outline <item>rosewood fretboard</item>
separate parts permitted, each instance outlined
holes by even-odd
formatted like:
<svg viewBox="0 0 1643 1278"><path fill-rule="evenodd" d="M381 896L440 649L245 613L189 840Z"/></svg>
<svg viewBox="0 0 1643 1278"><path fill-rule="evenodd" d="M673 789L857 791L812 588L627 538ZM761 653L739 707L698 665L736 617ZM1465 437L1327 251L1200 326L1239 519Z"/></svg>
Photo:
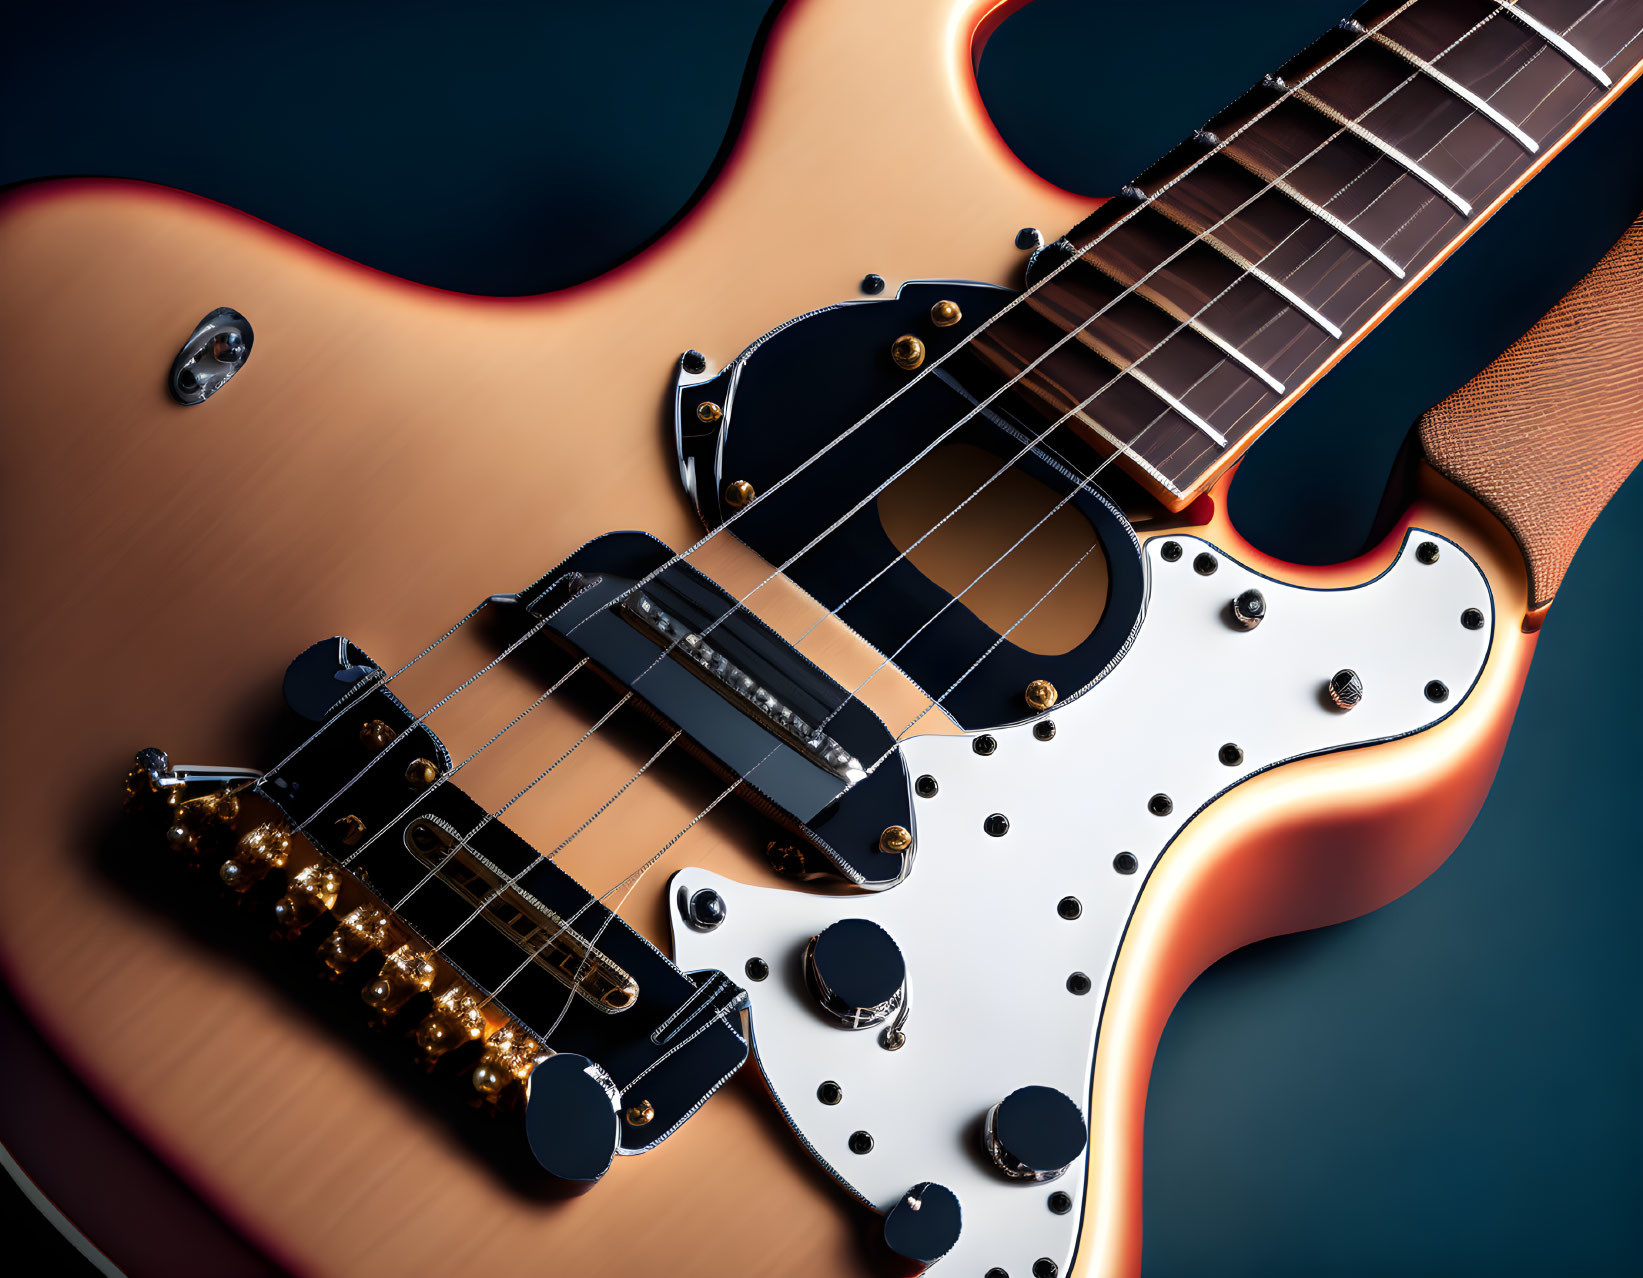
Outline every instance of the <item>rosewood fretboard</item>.
<svg viewBox="0 0 1643 1278"><path fill-rule="evenodd" d="M1643 0L1410 0L1368 5L1252 90L1037 258L1026 300L995 320L973 340L977 355L1053 421L1063 418L1102 453L1111 453L1171 509L1185 506L1300 394L1643 70Z"/></svg>

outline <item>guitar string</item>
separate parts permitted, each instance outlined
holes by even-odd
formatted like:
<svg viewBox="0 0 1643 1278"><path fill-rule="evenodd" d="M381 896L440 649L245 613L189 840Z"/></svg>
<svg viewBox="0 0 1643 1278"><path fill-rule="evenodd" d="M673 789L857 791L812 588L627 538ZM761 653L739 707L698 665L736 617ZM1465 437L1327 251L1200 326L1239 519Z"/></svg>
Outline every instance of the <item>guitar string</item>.
<svg viewBox="0 0 1643 1278"><path fill-rule="evenodd" d="M1051 590L1046 592L1045 596L1041 596L1040 600L1036 603L1030 608L1028 610L1027 614L1023 614L1023 618L1020 619L1010 627L1010 630L1005 632L1005 635L1001 636L997 639L996 638L994 642L970 668L952 685L942 694L943 695L930 705L926 707L925 711L921 712L920 715L916 716L914 720L907 725L898 736L898 738L905 735L906 731L910 730L913 725L926 714L937 704L947 696L954 690L955 690L958 685L963 682L963 680L969 676L969 674L973 673L974 669L978 667L981 661L984 660L987 655L990 655L991 651L995 650L998 645L1004 641L1008 634L1014 630L1016 626L1020 624L1021 620L1024 620L1026 615L1030 615L1030 614L1038 605L1038 604L1042 603L1044 599L1048 597L1048 594L1052 592L1060 583L1068 575L1087 558L1090 553L1093 553L1094 549L1097 547L1093 545L1087 549L1078 559L1071 568L1068 569L1067 573L1064 573L1062 579L1058 580L1058 582L1052 585ZM593 819L595 819L609 806L611 802L614 802L614 797L610 800L608 800L606 804L602 806L600 810L594 814L594 817L590 817L588 821L584 822L584 825L578 829L576 833L580 833L582 829L586 829L587 825L591 824ZM1007 557L1015 547L1012 547L999 557L999 560L997 561L981 574L981 576L985 576L987 572L991 571L991 568L996 566L998 562L1002 562L1003 558ZM1467 171L1470 172L1472 168L1476 168L1476 163L1481 163L1482 159L1486 157L1489 152L1485 152L1484 155L1479 158L1479 160L1469 167ZM892 751L887 751L885 755L875 762L874 766L876 767L878 763L881 763L886 756L887 758L889 753L893 752L894 747L892 747ZM1029 529L1027 534L1025 534L1017 543L1018 546L1021 540L1025 540L1025 536L1030 535L1035 530L1038 525L1034 525L1034 529ZM1058 509L1060 505L1064 505L1066 500L1070 500L1070 499L1073 494L1069 493L1067 497L1063 499L1063 502L1058 504ZM965 591L961 592L959 598L962 598L964 594L968 592L969 587L966 587ZM1148 423L1148 428L1158 420L1155 418L1153 423ZM1434 149L1437 144L1434 144L1434 148L1429 148L1428 152L1429 154L1430 149ZM874 675L869 675L869 681L873 676ZM1096 394L1102 393L1099 389ZM625 785L622 790L624 790L628 787ZM891 661L894 658L894 654L892 654ZM1318 250L1314 250L1314 255L1315 255ZM1136 437L1136 439L1139 439L1139 433ZM972 582L971 585L975 585L975 582ZM1490 149L1491 151L1495 148L1491 147ZM1132 440L1131 442L1132 444L1136 441ZM943 605L944 610L947 605ZM634 779L632 780L637 780L637 775ZM1159 415L1161 417L1162 415L1162 411ZM1112 460L1112 458L1109 458L1108 461ZM975 580L979 581L980 577ZM830 714L829 721L832 717ZM632 782L630 779L629 786ZM1458 39L1455 43L1459 43ZM1352 185L1348 182L1348 186ZM1335 197L1331 197L1332 201ZM1101 390L1105 390L1104 386ZM574 833L571 837L575 837ZM561 848L565 845L561 844ZM550 942L554 938L550 938ZM1354 181L1358 180L1355 177ZM1055 513L1052 510L1051 514ZM859 693L859 686L857 690ZM641 775L642 775L643 770L642 768ZM1039 522L1042 523L1043 519ZM877 670L873 673L876 674ZM1143 428L1143 432L1146 428ZM1107 463L1103 463L1103 467L1104 465ZM842 710L842 704L840 708ZM570 840L566 840L567 843ZM1452 49L1453 45L1450 46ZM1093 395L1091 398L1094 399ZM619 888L620 884L617 885ZM600 932L602 933L603 928ZM1337 196L1339 193L1337 191ZM882 669L882 664L880 668ZM655 760L653 758L652 762ZM648 762L646 766L648 767ZM556 1025L558 1023L556 1020ZM1111 384L1109 381L1109 385ZM1100 469L1098 466L1098 470ZM916 635L912 637L916 637ZM1048 516L1045 517L1048 518ZM837 713L837 711L834 712Z"/></svg>
<svg viewBox="0 0 1643 1278"><path fill-rule="evenodd" d="M945 439L973 419L996 399L1023 379L1035 368L1069 341L1076 337L1119 302L1129 296L1155 274L1162 270L1196 244L1201 242L1204 236L1213 232L1272 188L1276 183L1289 175L1300 164L1309 159L1330 142L1339 137L1344 130L1337 130L1309 154L1284 171L1278 179L1263 186L1241 204L1230 211L1204 230L1195 235L1143 275L1133 284L1123 289L1107 303L1076 328L1059 339L1017 374L1006 382L952 425L944 430L932 441L906 462L894 473L819 533L781 564L776 566L770 574L735 602L732 607L722 614L697 634L697 638L704 638L720 625L738 612L754 594L779 576L852 518L872 500L926 456ZM1359 43L1368 38L1369 32L1359 34L1357 39L1350 41L1348 45L1313 71L1298 79L1294 86L1287 86L1278 99L1260 112L1252 116L1250 120L1228 135L1227 141L1231 141L1262 118L1279 103L1293 93L1296 88L1302 87L1331 66ZM1115 222L1100 233L1082 252L1087 252L1122 225L1131 217L1156 199L1172 186L1181 180L1194 169L1199 161L1195 162L1184 169L1167 183L1130 209L1125 211ZM953 350L960 350L985 328L1051 278L1077 261L1079 257L1075 256L1055 268L1039 281L986 321L969 335L964 343ZM601 719L601 723L622 704L626 703L633 695L631 689L635 687L670 655L683 639L682 635L669 642L659 651L646 668L635 677L630 685L630 690L613 710ZM959 507L949 513L946 518L950 518L971 501L977 495L1010 468L1013 464L1044 439L1054 428L1063 423L1057 422L1051 429L1040 435L1037 440L1019 453L1012 462L1003 467L960 503ZM611 606L630 596L672 564L689 556L696 547L674 557L630 587L614 600ZM314 810L309 819L328 809L356 782L372 767L379 755L362 767L359 772L335 794L324 803ZM471 679L461 687L455 690L395 738L395 742L402 739L412 731L435 710L446 703L460 691L475 680ZM842 441L843 435L832 442L780 482L784 483L837 443ZM906 389L906 383L899 391L870 412L861 422L869 420L872 415L880 411ZM1402 6L1382 20L1382 25L1390 21L1417 0L1406 0ZM841 603L823 614L817 620L817 625L828 616L835 615L845 605ZM566 631L567 638L574 634L580 627L592 619L591 616L577 623ZM1127 444L1119 446L1119 453L1128 452L1139 439L1139 434ZM1160 343L1133 362L1132 366L1140 363L1163 345ZM536 781L542 780L560 763L564 761L562 756L548 770L537 777ZM1117 382L1120 378L1114 377L1096 393L1101 393ZM887 571L907 553L904 551L881 571ZM428 876L412 888L413 893L433 876ZM459 843L447 856L455 855L459 851L463 849L463 845ZM1177 325L1168 336L1174 336L1185 325ZM697 547L703 545L714 534L710 534L697 543ZM494 661L479 673L483 674L499 662ZM445 778L436 778L434 786L442 784ZM729 523L728 519L715 533L724 529ZM389 747L384 747L384 753L392 746L392 741ZM508 651L518 646L517 641ZM1244 277L1240 276L1234 283L1238 282ZM516 802L519 796L508 803ZM529 633L522 638L530 638ZM540 628L540 623L533 630ZM931 529L926 535L935 531ZM857 427L851 427L852 432ZM506 651L501 656L506 657ZM425 797L428 791L423 791ZM1087 406L1088 401L1081 407ZM526 786L527 791L532 787Z"/></svg>
<svg viewBox="0 0 1643 1278"><path fill-rule="evenodd" d="M611 802L614 802L616 797L619 797L621 791L619 791L617 796L613 796L613 797L611 800L607 801L606 805L600 809L599 812L596 812L593 817L590 817L587 822L584 823L583 827L579 828L577 832L576 830L576 833L580 833L581 831L581 829L585 829L588 824L591 824L592 820L596 819L598 815L604 811L606 807L608 807ZM920 716L917 717L922 719L923 715L928 713L930 709L934 708L934 707L937 703L938 705L940 700L945 698L945 696L949 694L952 690L953 689L949 689L948 692L943 694L943 698L938 698L937 702L933 702L930 706L927 706L925 711L923 712L921 712ZM1095 393L1098 394L1099 394L1106 389L1116 382L1119 379L1116 377L1112 379L1108 382L1108 383ZM1125 449L1129 448L1127 447L1132 447L1136 441L1140 438L1140 434L1138 433L1136 437L1130 441L1130 444L1126 446L1121 446ZM1311 78L1311 76L1309 76L1297 82L1297 85L1303 84L1308 82ZM1153 422L1148 424L1149 429L1151 425L1155 424L1157 420L1163 416L1163 412L1161 411L1159 415L1155 418ZM669 742L665 743L663 747L663 749L666 749L668 744L669 745L672 744L672 740L677 739L677 735L679 734L675 734L675 737L669 740ZM1090 551L1086 551L1085 554L1085 556L1081 556L1079 562L1082 562L1084 557L1087 557L1088 553L1090 553ZM1114 454L1113 456L1108 458L1108 461L1112 460L1115 457L1120 454ZM1157 194L1161 194L1162 192L1162 187L1160 191L1161 192L1156 192L1152 198L1156 198ZM1016 625L1020 624L1019 619L1018 622L1013 625L1012 624L1011 631L1012 629L1012 632ZM1116 229L1116 227L1109 227L1107 232L1103 233L1111 233L1109 232L1113 229ZM1066 503L1065 502L1065 500L1069 500L1072 494L1070 494L1069 493L1068 498L1064 499L1062 504ZM993 645L996 649L997 643L1002 641L1002 639L998 641L995 641L995 644ZM1087 399L1084 406L1087 406L1088 402L1091 402L1088 400ZM1180 180L1179 179L1180 176L1184 176L1184 174L1180 175L1179 175L1176 180ZM1141 362L1142 361L1138 360L1134 362L1137 363ZM1094 396L1092 396L1091 395L1090 400L1093 400ZM440 705L444 704L444 703L443 699L440 704L439 702ZM1336 135L1332 135L1332 139L1334 136L1338 136L1338 132ZM435 709L439 708L437 705L433 708ZM575 834L574 834L570 837L573 838L575 837ZM960 682L961 682L963 677L965 677L965 676L961 676L961 678ZM627 699L626 697L622 700L624 700L624 703ZM488 742L487 741L487 746L492 743ZM481 751L482 750L487 747L481 747ZM470 761L472 757L475 757L473 756L469 756ZM510 800L510 805L511 803L511 802L516 801L514 800ZM985 572L981 575L985 576L986 575ZM623 789L624 790L628 787L624 786ZM952 517L951 516L951 514L949 514L948 518ZM1215 228L1213 227L1209 229L1213 230ZM772 574L772 580L773 578L775 574ZM672 841L671 840L669 846L671 846ZM1223 218L1222 221L1224 221L1227 219ZM1147 429L1148 428L1143 428L1143 433L1145 429ZM1312 73L1314 74L1314 75L1318 73L1316 72ZM1221 224L1219 223L1215 224L1217 225L1217 226ZM970 499L968 498L967 497L966 502ZM984 658L986 654L983 654L983 658ZM493 738L492 741L495 742L493 741L497 738ZM414 802L411 806L415 806ZM567 838L566 842L568 843L569 841ZM1099 236L1098 239L1096 242L1099 242ZM476 674L475 678L479 677ZM461 690L460 688L456 691L460 691ZM553 689L550 689L550 695L552 690ZM515 722L519 721L516 718ZM502 735L499 732L498 736ZM631 781L627 784L631 784L632 783ZM522 790L521 794L525 793ZM1008 469L1008 466L1005 468L1003 469ZM1095 548L1093 547L1090 549L1092 550ZM956 684L953 686L955 687L958 685ZM519 717L521 718L524 716L522 715ZM913 721L915 722L918 720L916 719ZM904 732L907 730L905 729L902 731ZM638 778L636 777L633 779L635 780ZM1141 357L1144 359L1146 356ZM969 672L966 672L966 676L967 675ZM516 796L516 800L517 799L519 796ZM1324 68L1320 68L1320 72L1322 69ZM1152 352L1148 352L1149 355ZM875 412L880 410L874 410ZM1104 466L1107 463L1103 463ZM1031 531L1033 530L1029 530L1029 534ZM1006 552L1007 555L1010 552ZM656 571L661 571L661 569L660 569ZM507 653L502 654L505 656L506 654ZM490 667L486 667L487 670ZM454 693L450 695L455 695L455 693ZM446 700L450 699L448 698L444 699ZM541 702L539 702L535 704L539 704ZM533 706L530 708L534 708L534 704ZM427 712L430 713L432 713L432 711ZM830 719L833 716L829 716ZM530 787L525 788L528 790L529 788ZM974 495L975 494L972 494L972 498ZM1035 525L1035 529L1037 526L1038 525ZM966 588L966 592L968 589L969 588ZM464 687L467 686L465 683ZM1035 604L1034 606L1036 607L1037 605ZM975 667L972 667L972 671L973 669ZM528 709L526 713L530 712L528 711ZM510 724L509 726L511 727L512 725ZM475 753L477 754L478 752L476 751ZM502 730L505 731L506 731L506 729ZM467 762L467 760L463 761L466 762ZM1235 134L1232 136L1236 136ZM1001 559L1003 558L1001 555ZM1006 632L1006 634L1008 633L1010 632ZM979 664L979 660L978 658L978 662ZM882 669L882 665L880 668ZM842 709L842 705L840 708ZM1408 81L1404 82L1407 83L1407 82ZM1236 211L1237 210L1233 211L1236 212ZM996 317L997 316L993 317L996 318ZM1175 330L1178 331L1178 330L1179 329ZM1002 472L1003 471L999 472L1002 473ZM942 521L945 522L945 520ZM990 570L991 569L987 570L990 571ZM962 597L962 596L963 595L959 596ZM1042 601L1043 600L1039 601L1042 602ZM990 648L989 652L991 650ZM483 673L483 671L480 672ZM875 673L877 673L876 670ZM835 713L837 713L836 710ZM598 726L596 725L595 725L596 727ZM691 823L694 824L694 823L695 822ZM1411 79L1413 78L1412 76ZM1286 175L1287 177L1287 172ZM1093 243L1092 246L1093 248ZM1076 563L1075 566L1076 568ZM1069 572L1071 571L1070 569ZM1053 586L1052 589L1053 591ZM945 604L944 607L945 609ZM1031 611L1030 609L1029 612ZM460 622L459 625L461 624ZM925 623L928 624L930 623ZM911 726L910 724L909 727ZM459 767L461 766L460 764Z"/></svg>
<svg viewBox="0 0 1643 1278"><path fill-rule="evenodd" d="M897 738L898 743L917 722L948 697L966 679L967 679L996 648L1007 639L1008 635L1011 633L1057 589L1063 584L1068 577L1099 547L1099 541L1088 546L1084 551L1074 562L1030 607L1002 634L997 636L989 646L972 664L964 673L937 698L932 701L926 708L898 733ZM738 779L732 782L731 786L724 791L695 818L682 830L671 839L654 855L645 862L628 876L614 885L606 893L602 894L598 900L602 902L625 884L628 884L627 892L623 895L622 901L617 904L616 911L619 912L622 903L625 903L626 897L637 884L639 878L665 854L691 828L710 812L730 793L744 780L760 767L766 761L776 753L775 749L771 749L773 750L768 754ZM1062 498L1060 502L1036 524L1031 528L1009 548L1002 554L980 574L955 598L942 605L942 611L958 598L962 598L968 591L972 587L1001 563L1018 546L1040 526L1069 501L1082 488L1083 484L1087 484L1096 475L1115 460L1119 454L1115 453L1104 459L1079 486L1075 488ZM490 996L484 1001L488 1003L498 995L506 985L537 957L542 951L546 949L547 944L551 944L558 934L553 937L550 937L548 942L544 944L542 948L527 957L526 961L517 968L500 984L493 989ZM568 1011L573 1002L575 994L574 983L573 987L566 1001L553 1025L544 1037L550 1039L552 1034L562 1022L564 1016ZM1468 166L1465 172L1470 173L1492 153L1500 143L1498 142L1493 144L1475 160L1472 164ZM878 672L877 668L857 687L856 691L846 698L846 702L841 704L839 708L834 711L835 715L851 700L859 693L861 688L874 677ZM1570 79L1571 72L1565 71L1557 84L1543 95L1540 101L1543 103L1548 97ZM1447 131L1443 138L1441 138L1425 151L1422 154L1421 158L1424 158L1441 145L1448 135L1454 131L1459 126L1458 124ZM612 913L607 916L590 944L595 947L605 928L616 914ZM1447 52L1459 44L1464 38L1483 24L1479 23L1454 41L1451 45L1446 48L1443 52ZM1138 440L1142 434L1159 420L1163 415L1162 409L1156 418L1140 431L1131 442L1132 444ZM1401 84L1397 86L1378 102L1367 109L1363 114L1367 114L1378 106L1390 97L1392 92L1396 92L1397 88L1403 87ZM885 760L895 750L896 746L892 745L891 749L888 750L875 761L872 767L875 768ZM586 909L591 907L592 901L580 910L567 921L566 927L583 913ZM1104 390L1106 385L1094 392L1096 393L1089 398L1092 400ZM581 971L585 968L586 960L584 958L583 967L579 969L575 979L580 979ZM1429 203L1433 197L1429 195L1423 198L1423 205ZM1349 187L1363 175L1361 173L1346 185ZM1334 200L1342 192L1338 191L1335 196L1330 197L1330 201L1325 201L1326 205ZM893 653L878 669L882 669L883 665L894 659ZM1269 250L1269 255L1282 245L1282 240L1279 245L1275 245L1273 250ZM591 818L581 828L584 829L595 818ZM1118 379L1116 377L1107 383L1109 386ZM829 715L827 720L824 721L824 726L827 721L830 721L833 715ZM1622 46L1622 52L1631 42L1629 40L1627 46ZM722 1012L717 1019L722 1019L724 1014ZM916 638L916 634L906 642L911 642L912 638ZM1314 250L1313 257L1320 250ZM1614 57L1610 57L1609 61L1613 61ZM582 832L580 828L576 833ZM604 806L599 811L603 812ZM1537 108L1541 104L1537 102ZM1348 188L1342 187L1343 191ZM1291 237L1286 236L1285 240ZM605 807L609 806L608 801ZM1615 57L1619 57L1618 52ZM562 933L565 928L561 928ZM1407 80L1402 83L1408 83ZM1380 196L1375 197L1378 200ZM1579 18L1576 22L1578 25ZM1385 191L1380 194L1384 195ZM928 625L929 621L924 624ZM1290 234L1294 234L1293 230ZM595 817L599 814L595 813Z"/></svg>
<svg viewBox="0 0 1643 1278"><path fill-rule="evenodd" d="M741 518L828 454L959 352L968 349L975 339L997 321L1023 303L1045 284L1076 263L1081 256L1125 224L1166 191L1187 177L1221 148L1217 147L1194 160L1154 193L1124 212L1076 255L1048 271L966 335L964 340L933 360L855 422L738 510L734 511L716 527L710 530L684 551L677 552L630 587L612 603L619 603L641 589L677 563L686 561ZM252 781L242 783L241 787L264 784L339 720L346 710L377 688L386 686L417 663L486 606L487 600L472 611L440 639L389 677L363 680L358 687L359 695L334 708L322 725L270 770ZM1366 40L1373 33L1390 22L1419 0L1403 0L1399 7L1384 17L1376 26L1365 31L1318 67L1301 78L1292 86L1287 85L1278 98L1260 109L1229 135L1227 141L1234 139L1263 119L1292 95L1294 90L1309 83ZM909 461L906 465L860 503L857 509L862 507L947 437L959 429L994 400L1018 383L1043 361L1080 333L1104 311L1099 313L1058 341L963 418L945 431L922 452ZM426 718L475 681L479 674L460 685L395 737L340 791L314 810L309 819L328 808L379 759L387 755L391 749L419 726ZM1207 231L1196 236L1169 258L1155 267L1109 304L1115 304L1201 238ZM737 608L795 562L797 557L776 569L737 602ZM567 638L589 621L591 616L578 623L567 632ZM676 645L676 641L663 650L661 656L667 656ZM494 661L481 669L480 676L498 664ZM818 536L817 542L835 529L830 527ZM814 547L814 542L799 551L800 556ZM853 511L846 514L845 519L853 516Z"/></svg>
<svg viewBox="0 0 1643 1278"><path fill-rule="evenodd" d="M1126 375L1122 370L1115 374L1077 405L1052 423L1036 437L1030 440L1011 458L1006 462L936 525L937 529L966 505L990 484L1013 468L1015 464L1047 439L1057 429L1086 408L1097 398ZM539 781L565 760L565 758L593 734L591 729L564 754L554 761L552 765L521 791L508 800L501 809L487 815L475 829L461 839L447 851L442 859L434 864L399 900L393 908L398 909L419 889L436 878L450 860L465 850L470 850L467 842L504 810L512 806ZM1163 409L1126 444L1121 446L1118 453L1109 455L1106 459L1069 491L1067 495L1047 514L1023 534L1011 548L996 562L1000 562L1049 518L1057 512L1075 495L1119 455L1133 447L1147 431L1165 416L1167 409ZM886 666L892 663L899 654L931 624L941 616L951 604L964 597L970 589L986 575L986 570L961 592L959 596L950 598L922 625L875 669L873 673L817 726L817 730L823 728L839 713L858 696L862 688ZM527 865L524 869L502 881L479 901L470 915L440 943L438 948L442 948L447 944L466 927L482 915L485 909L507 891L517 886L518 879L532 867ZM547 855L546 859L551 860L573 839L581 833L623 793L645 773L662 751L658 751L658 755L653 757L636 773L626 781L616 794L609 799L568 838ZM1196 319L1222 298L1242 281L1244 277L1240 275L1214 296L1208 299L1196 314L1192 318ZM1340 130L1329 136L1312 151L1298 160L1276 180L1281 180L1340 135ZM1150 350L1133 362L1138 365L1184 328L1188 321L1181 321ZM631 686L629 691L622 696L601 718L593 727L595 730L622 706L628 703L634 695ZM1215 226L1220 225L1234 216L1270 188L1264 187L1242 205L1230 211ZM879 575L904 558L913 547L905 549L883 569ZM659 660L654 662L633 681L632 687L636 687L639 682L655 665L659 664ZM1276 252L1299 228L1299 226L1268 252ZM936 703L932 703L917 717L921 719ZM823 620L827 616L834 615L842 605L823 615ZM1090 319L1098 318L1102 311ZM1019 619L1011 629L1020 624ZM1322 251L1322 246L1313 253ZM700 633L704 635L709 631L705 630ZM1214 230L1213 226L1207 230ZM925 536L931 535L928 531Z"/></svg>

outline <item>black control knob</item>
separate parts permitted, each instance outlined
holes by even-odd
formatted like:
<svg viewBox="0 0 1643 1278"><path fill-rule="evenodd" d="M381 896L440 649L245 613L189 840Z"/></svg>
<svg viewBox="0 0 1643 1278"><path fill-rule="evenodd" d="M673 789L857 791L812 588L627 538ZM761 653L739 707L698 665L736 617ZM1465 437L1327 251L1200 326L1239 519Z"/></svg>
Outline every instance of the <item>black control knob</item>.
<svg viewBox="0 0 1643 1278"><path fill-rule="evenodd" d="M887 1214L884 1225L885 1242L893 1252L918 1264L931 1265L948 1253L956 1243L961 1232L962 1218L959 1201L952 1191L937 1183L923 1181L908 1191Z"/></svg>
<svg viewBox="0 0 1643 1278"><path fill-rule="evenodd" d="M1260 590L1251 588L1242 592L1232 601L1231 608L1233 619L1241 629L1250 630L1258 626L1266 616L1267 606L1264 596Z"/></svg>
<svg viewBox="0 0 1643 1278"><path fill-rule="evenodd" d="M806 981L823 1010L849 1029L865 1029L881 1024L897 1012L905 998L906 970L902 953L887 931L876 923L861 919L847 919L834 923L810 941L805 954Z"/></svg>
<svg viewBox="0 0 1643 1278"><path fill-rule="evenodd" d="M1017 1089L987 1113L983 1128L983 1147L996 1166L1009 1177L1043 1183L1058 1178L1083 1152L1087 1143L1087 1126L1078 1105L1058 1089L1035 1085Z"/></svg>
<svg viewBox="0 0 1643 1278"><path fill-rule="evenodd" d="M608 1170L620 1138L620 1094L607 1072L584 1056L562 1052L537 1064L529 1076L525 1124L528 1145L544 1169L565 1183L581 1189L589 1188Z"/></svg>

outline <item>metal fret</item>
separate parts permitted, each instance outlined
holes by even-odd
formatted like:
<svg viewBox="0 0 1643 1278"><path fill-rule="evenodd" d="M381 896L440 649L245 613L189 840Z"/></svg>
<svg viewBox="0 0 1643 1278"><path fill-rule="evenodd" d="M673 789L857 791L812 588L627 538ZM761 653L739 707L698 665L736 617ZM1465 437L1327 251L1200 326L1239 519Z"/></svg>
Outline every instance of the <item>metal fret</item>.
<svg viewBox="0 0 1643 1278"><path fill-rule="evenodd" d="M1385 141L1353 119L1340 112L1305 89L1293 87L1290 91L1292 98L1318 113L1380 152L1430 188L1464 216L1469 217L1472 211L1471 205L1412 158Z"/></svg>
<svg viewBox="0 0 1643 1278"><path fill-rule="evenodd" d="M1112 349L1085 329L1078 334L1084 344L1124 375L1130 377L1220 447L1225 448L1228 442L1224 436L1202 417L1165 389L1120 353Z"/></svg>
<svg viewBox="0 0 1643 1278"><path fill-rule="evenodd" d="M1368 38L1393 54L1465 104L1475 112L1483 116L1532 154L1539 152L1537 142L1490 103L1449 76L1430 62L1379 31L1369 33Z"/></svg>
<svg viewBox="0 0 1643 1278"><path fill-rule="evenodd" d="M1286 181L1274 170L1234 151L1230 146L1224 146L1219 153L1293 202L1310 216L1326 225L1335 233L1348 241L1398 279L1405 279L1405 270L1385 252L1339 217L1317 204Z"/></svg>
<svg viewBox="0 0 1643 1278"><path fill-rule="evenodd" d="M1515 0L1496 0L1497 5L1511 17L1543 40L1573 65L1592 78L1597 84L1606 89L1613 83L1602 69L1577 49L1562 36L1525 11Z"/></svg>
<svg viewBox="0 0 1643 1278"><path fill-rule="evenodd" d="M1114 282L1154 308L1207 341L1223 354L1259 380L1275 393L1281 395L1285 393L1285 385L1243 352L1191 314L1142 281L1125 278L1107 263L1086 255L1083 260ZM1076 249L1069 242L1067 247L1076 254Z"/></svg>
<svg viewBox="0 0 1643 1278"><path fill-rule="evenodd" d="M1321 313L1288 287L1209 231L1200 228L1175 210L1155 200L1149 207L1186 230L1205 246L1220 254L1245 274L1267 288L1283 301L1338 341L1342 336L1342 331Z"/></svg>

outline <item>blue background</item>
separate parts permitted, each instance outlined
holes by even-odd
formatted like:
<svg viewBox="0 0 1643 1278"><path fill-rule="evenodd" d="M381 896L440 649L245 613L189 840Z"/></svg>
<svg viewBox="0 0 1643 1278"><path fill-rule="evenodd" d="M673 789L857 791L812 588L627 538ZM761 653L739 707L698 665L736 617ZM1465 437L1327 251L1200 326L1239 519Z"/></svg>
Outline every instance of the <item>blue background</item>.
<svg viewBox="0 0 1643 1278"><path fill-rule="evenodd" d="M1145 1273L1151 1278L1191 1275L1620 1275L1643 1266L1643 1022L1638 995L1643 848L1634 823L1643 485L1625 487L1589 536L1552 612L1497 784L1471 836L1442 870L1412 895L1358 922L1253 947L1218 964L1186 994L1161 1044L1147 1113ZM163 182L231 204L355 259L428 284L483 293L536 293L595 276L656 235L689 201L722 148L769 4L715 4L334 6L30 6L0 25L0 183L79 173ZM1259 546L1292 559L1321 563L1352 553L1364 535L1394 452L1415 415L1469 378L1573 284L1643 208L1643 89L1601 119L1254 448L1233 492L1233 517ZM1343 13L1339 0L1265 0L1258 6L1175 1L1037 0L996 34L981 66L982 93L1004 136L1028 163L1061 186L1106 195Z"/></svg>

